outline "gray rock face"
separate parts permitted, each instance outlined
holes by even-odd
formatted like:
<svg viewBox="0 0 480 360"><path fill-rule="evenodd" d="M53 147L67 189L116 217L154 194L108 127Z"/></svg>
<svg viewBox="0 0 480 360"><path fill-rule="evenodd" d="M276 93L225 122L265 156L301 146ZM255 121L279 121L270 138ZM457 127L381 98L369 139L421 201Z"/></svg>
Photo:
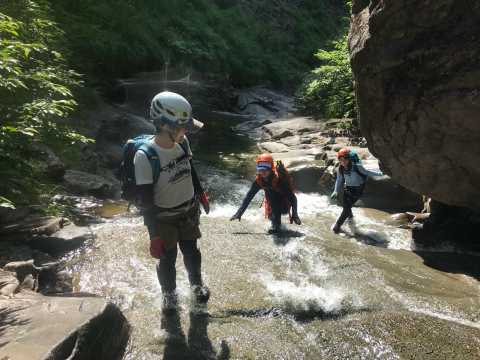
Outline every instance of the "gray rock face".
<svg viewBox="0 0 480 360"><path fill-rule="evenodd" d="M262 87L255 87L245 91L238 91L238 101L233 110L237 113L248 115L260 115L264 116L269 115L273 116L277 113L284 113L293 111L293 98L290 96L275 92L269 89Z"/></svg>
<svg viewBox="0 0 480 360"><path fill-rule="evenodd" d="M54 254L63 251L72 250L82 245L85 241L93 236L90 230L86 227L78 227L72 223L65 225L59 230L51 234L35 234L28 237L27 242L28 246L33 249L42 251L50 254Z"/></svg>
<svg viewBox="0 0 480 360"><path fill-rule="evenodd" d="M63 185L74 194L79 195L85 195L85 194L94 196L98 198L106 198L113 197L116 189L113 183L101 176L73 170L67 170L67 171L64 177Z"/></svg>
<svg viewBox="0 0 480 360"><path fill-rule="evenodd" d="M306 192L317 192L317 187L318 179L320 179L323 174L325 170L325 166L305 165L300 166L289 169L294 185L295 189L299 191Z"/></svg>
<svg viewBox="0 0 480 360"><path fill-rule="evenodd" d="M17 291L20 285L20 283L16 277L15 278L14 274L8 271L0 270L0 299L5 299L13 297L14 295ZM1 335L1 330L0 333Z"/></svg>
<svg viewBox="0 0 480 360"><path fill-rule="evenodd" d="M480 30L480 2L468 0L446 0L426 1L420 0L372 1L354 0L349 39L351 63L355 78L359 124L372 154L382 162L384 171L402 185L415 192L448 204L480 209L480 140L480 56L478 41Z"/></svg>
<svg viewBox="0 0 480 360"><path fill-rule="evenodd" d="M5 300L0 300L0 311L3 325L0 331L1 339L0 357L22 360L36 360L47 359L51 360L70 359L100 360L115 359L121 354L128 338L129 326L126 319L116 306L101 298L86 294L70 294L70 296L45 296L27 291L16 295L13 299Z"/></svg>
<svg viewBox="0 0 480 360"><path fill-rule="evenodd" d="M34 156L37 160L37 164L47 176L56 181L61 182L66 171L66 167L62 162L49 147L43 144L39 143L33 143L30 148L35 154Z"/></svg>
<svg viewBox="0 0 480 360"><path fill-rule="evenodd" d="M63 251L71 250L76 248L83 244L86 240L92 237L91 231L86 227L78 227L66 219L53 217L48 218L43 218L29 219L0 228L0 235L8 236L17 242L21 241L28 245L30 248L48 253L57 253Z"/></svg>

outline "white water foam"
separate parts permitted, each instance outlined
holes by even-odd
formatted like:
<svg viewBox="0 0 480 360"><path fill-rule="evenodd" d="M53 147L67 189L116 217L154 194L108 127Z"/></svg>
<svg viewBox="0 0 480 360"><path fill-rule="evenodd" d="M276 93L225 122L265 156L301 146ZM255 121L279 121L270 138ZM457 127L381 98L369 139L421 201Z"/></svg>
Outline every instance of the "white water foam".
<svg viewBox="0 0 480 360"><path fill-rule="evenodd" d="M299 311L322 311L328 313L338 313L342 308L342 300L347 296L345 292L338 288L326 288L310 283L305 280L301 279L297 285L294 281L278 280L274 279L273 275L269 273L264 273L261 279L264 284L271 295L274 301L288 310Z"/></svg>

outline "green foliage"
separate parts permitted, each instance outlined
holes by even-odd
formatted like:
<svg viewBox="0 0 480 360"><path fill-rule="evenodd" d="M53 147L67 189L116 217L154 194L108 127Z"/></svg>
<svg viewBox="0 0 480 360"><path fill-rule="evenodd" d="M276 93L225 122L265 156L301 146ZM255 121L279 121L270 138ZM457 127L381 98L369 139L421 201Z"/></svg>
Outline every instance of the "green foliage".
<svg viewBox="0 0 480 360"><path fill-rule="evenodd" d="M15 209L15 207L13 203L9 200L5 198L0 196L0 207Z"/></svg>
<svg viewBox="0 0 480 360"><path fill-rule="evenodd" d="M355 131L359 130L357 126L351 121L346 121L344 117L336 126L336 128L341 129Z"/></svg>
<svg viewBox="0 0 480 360"><path fill-rule="evenodd" d="M71 147L77 140L86 141L84 137L77 134L61 121L75 105L70 89L80 85L79 75L67 68L66 61L61 54L59 40L63 35L54 22L50 21L47 15L47 6L43 3L37 3L27 0L20 0L13 2L0 0L0 29L0 166L2 170L2 178L0 182L0 191L5 196L9 196L9 191L24 192L29 198L39 188L31 185L38 184L37 177L30 179L36 173L31 164L29 145L33 142L42 142L54 148L61 148ZM27 179L34 182L28 184Z"/></svg>
<svg viewBox="0 0 480 360"><path fill-rule="evenodd" d="M341 118L356 117L355 105L354 78L350 65L350 61L347 43L347 36L345 35L338 41L333 42L335 50L328 52L324 50L320 50L315 56L319 58L324 64L306 75L302 84L295 94L295 106L302 112L318 116L325 116L326 119L337 117Z"/></svg>
<svg viewBox="0 0 480 360"><path fill-rule="evenodd" d="M45 216L59 217L68 218L72 223L77 223L81 220L75 211L73 205L69 201L65 204L58 203L54 201L54 197L58 187L54 187L49 193L43 200L43 206L44 204L43 211Z"/></svg>
<svg viewBox="0 0 480 360"><path fill-rule="evenodd" d="M68 36L66 45L71 53L70 60L76 70L86 75L85 81L101 88L108 77L124 77L140 71L154 71L164 69L167 64L188 73L192 70L222 74L234 85L239 86L268 80L279 87L299 82L302 73L314 64L312 54L341 28L340 24L331 21L323 11L322 1L306 1L295 14L297 24L294 30L299 42L297 46L291 44L282 34L274 35L270 30L269 19L260 25L242 10L238 0L170 0L166 1L150 0L125 1L121 0L79 0L73 1L51 0L54 16ZM255 3L268 15L272 13L273 0L260 0Z"/></svg>

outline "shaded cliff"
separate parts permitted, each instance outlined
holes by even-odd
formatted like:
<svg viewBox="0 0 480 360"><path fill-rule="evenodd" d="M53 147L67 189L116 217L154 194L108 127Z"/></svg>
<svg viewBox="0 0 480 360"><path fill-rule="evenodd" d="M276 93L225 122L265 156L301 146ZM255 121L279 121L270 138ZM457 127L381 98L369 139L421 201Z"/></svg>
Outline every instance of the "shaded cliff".
<svg viewBox="0 0 480 360"><path fill-rule="evenodd" d="M480 2L472 0L438 0L434 1L406 0L353 0L349 47L355 80L358 116L361 129L367 140L369 149L382 163L385 172L407 188L447 204L469 207L476 210L480 209L480 119L480 49L479 45L480 29Z"/></svg>

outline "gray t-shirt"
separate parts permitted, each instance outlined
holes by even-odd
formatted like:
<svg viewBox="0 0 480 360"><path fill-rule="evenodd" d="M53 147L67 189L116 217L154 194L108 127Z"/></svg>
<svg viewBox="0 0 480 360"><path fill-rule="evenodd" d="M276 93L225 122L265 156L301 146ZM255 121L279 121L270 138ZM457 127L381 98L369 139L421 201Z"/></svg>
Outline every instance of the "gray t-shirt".
<svg viewBox="0 0 480 360"><path fill-rule="evenodd" d="M194 195L194 190L191 173L191 166L187 157L179 163L160 172L160 176L157 182L154 186L154 201L156 205L162 208L171 208L179 205L191 199ZM153 183L152 167L146 155L143 151L138 151L134 157L136 184L140 185ZM185 153L181 146L177 143L170 149L165 149L155 144L152 139L150 142L157 152L159 156L161 168L169 164L174 164L174 160L180 157ZM192 153L186 137L184 141L187 141L188 154L192 157Z"/></svg>

